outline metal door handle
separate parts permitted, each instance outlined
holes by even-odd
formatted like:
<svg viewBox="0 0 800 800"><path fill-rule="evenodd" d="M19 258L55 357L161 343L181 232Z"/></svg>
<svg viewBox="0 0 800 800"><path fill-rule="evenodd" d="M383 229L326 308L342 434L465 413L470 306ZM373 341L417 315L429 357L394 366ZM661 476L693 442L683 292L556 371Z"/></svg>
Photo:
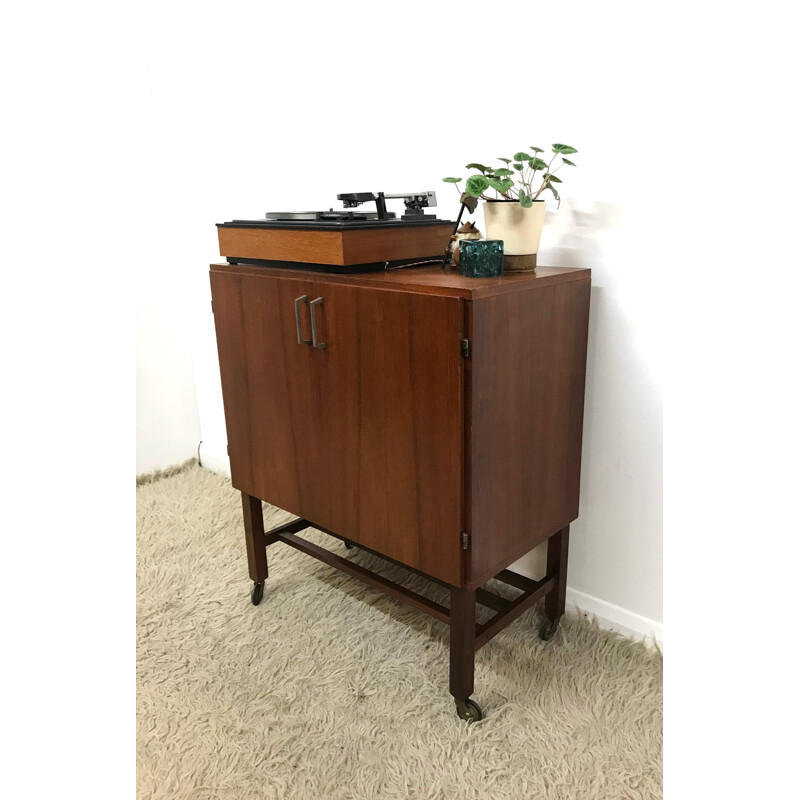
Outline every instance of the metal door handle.
<svg viewBox="0 0 800 800"><path fill-rule="evenodd" d="M312 345L314 348L321 349L326 348L326 343L318 341L318 336L316 318L316 307L322 305L324 301L322 297L319 297L310 303L311 324L312 338Z"/></svg>
<svg viewBox="0 0 800 800"><path fill-rule="evenodd" d="M298 344L311 344L311 340L307 340L303 338L301 321L300 316L300 304L308 302L308 295L303 295L303 296L296 298L294 302L295 309L296 325L297 330ZM313 322L313 315L312 317L312 324Z"/></svg>

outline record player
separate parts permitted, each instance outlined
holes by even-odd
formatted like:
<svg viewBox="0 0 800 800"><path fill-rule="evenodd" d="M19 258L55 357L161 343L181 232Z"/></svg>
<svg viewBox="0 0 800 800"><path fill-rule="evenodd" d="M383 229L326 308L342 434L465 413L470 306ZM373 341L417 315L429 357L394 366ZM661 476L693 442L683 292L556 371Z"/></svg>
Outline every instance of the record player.
<svg viewBox="0 0 800 800"><path fill-rule="evenodd" d="M343 273L373 271L420 262L440 261L448 246L454 223L426 213L425 209L436 206L436 196L433 191L407 194L355 193L336 195L344 206L343 210L296 212L270 212L261 220L235 220L217 224L221 255L231 264L248 264ZM405 208L400 217L387 209L386 200L403 199ZM370 202L375 202L375 210L351 210Z"/></svg>

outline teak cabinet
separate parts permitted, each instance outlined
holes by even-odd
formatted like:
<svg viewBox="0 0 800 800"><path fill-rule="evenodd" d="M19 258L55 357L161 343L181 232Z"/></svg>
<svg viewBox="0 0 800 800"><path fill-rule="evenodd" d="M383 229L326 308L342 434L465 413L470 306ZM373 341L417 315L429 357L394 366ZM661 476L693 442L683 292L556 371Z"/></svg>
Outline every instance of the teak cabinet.
<svg viewBox="0 0 800 800"><path fill-rule="evenodd" d="M233 486L242 492L253 602L260 602L267 573L266 547L281 540L451 624L451 690L462 718L480 719L481 710L472 699L474 651L543 595L548 619L541 635L552 637L565 605L568 524L577 518L590 283L590 270L540 267L535 273L488 279L468 279L434 268L416 268L347 276L221 263L210 268L212 293ZM296 535L311 526L415 570L450 588L449 610ZM548 569L541 582L508 571L507 566L548 538ZM286 510L300 518L265 534L261 514L261 500ZM512 602L482 588L493 577L522 590ZM486 624L475 625L475 602L498 612Z"/></svg>

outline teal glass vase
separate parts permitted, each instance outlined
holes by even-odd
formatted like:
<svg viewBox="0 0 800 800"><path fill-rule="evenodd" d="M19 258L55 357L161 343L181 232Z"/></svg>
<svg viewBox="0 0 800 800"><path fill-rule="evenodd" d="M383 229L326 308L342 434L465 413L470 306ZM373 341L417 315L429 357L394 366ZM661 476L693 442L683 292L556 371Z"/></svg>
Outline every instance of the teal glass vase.
<svg viewBox="0 0 800 800"><path fill-rule="evenodd" d="M468 240L464 239L459 242L459 272L462 276L472 278L499 277L503 275L503 240Z"/></svg>

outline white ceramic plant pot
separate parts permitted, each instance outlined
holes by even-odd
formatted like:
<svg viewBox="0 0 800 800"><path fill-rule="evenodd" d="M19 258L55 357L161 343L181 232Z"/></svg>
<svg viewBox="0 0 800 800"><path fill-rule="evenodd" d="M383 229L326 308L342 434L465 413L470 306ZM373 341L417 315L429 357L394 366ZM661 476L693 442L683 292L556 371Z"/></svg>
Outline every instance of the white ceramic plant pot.
<svg viewBox="0 0 800 800"><path fill-rule="evenodd" d="M513 257L506 259L505 270L528 269L535 267L535 258L513 258L517 257L534 257L538 252L545 215L546 203L542 200L536 200L530 208L523 208L518 201L486 201L483 205L487 239L501 239L504 243L504 255Z"/></svg>

